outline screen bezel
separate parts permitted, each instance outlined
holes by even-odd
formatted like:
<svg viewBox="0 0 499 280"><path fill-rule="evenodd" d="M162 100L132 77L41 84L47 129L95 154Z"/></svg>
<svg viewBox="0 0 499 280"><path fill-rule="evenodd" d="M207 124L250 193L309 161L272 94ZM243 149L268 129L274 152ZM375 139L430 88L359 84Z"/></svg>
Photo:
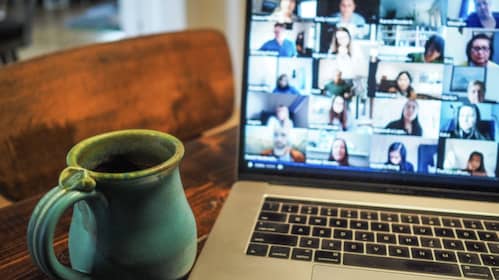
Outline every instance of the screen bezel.
<svg viewBox="0 0 499 280"><path fill-rule="evenodd" d="M322 174L318 172L298 172L287 170L282 171L276 170L248 168L244 158L245 136L246 110L248 91L248 63L250 51L250 37L252 13L252 0L247 0L246 11L242 77L241 98L237 169L238 179L253 180L308 186L322 187L334 189L362 190L363 191L396 193L450 197L464 199L478 199L492 201L499 201L498 178L484 180L475 177L434 175L410 174L402 174L382 172L362 172L327 169L328 174ZM372 187L367 189L363 184L367 184ZM333 180L336 184L330 184Z"/></svg>

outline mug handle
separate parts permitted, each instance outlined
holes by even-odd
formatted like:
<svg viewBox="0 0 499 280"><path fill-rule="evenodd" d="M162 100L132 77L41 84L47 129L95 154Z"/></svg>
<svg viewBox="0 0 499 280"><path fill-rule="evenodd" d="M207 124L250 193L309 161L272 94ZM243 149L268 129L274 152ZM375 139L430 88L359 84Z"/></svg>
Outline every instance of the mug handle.
<svg viewBox="0 0 499 280"><path fill-rule="evenodd" d="M29 252L37 265L49 276L56 279L91 279L90 275L70 268L63 265L57 260L53 246L53 239L56 226L60 218L67 209L77 202L83 200L96 200L107 201L100 192L95 191L96 182L89 175L87 170L77 167L67 167L61 173L59 177L59 185L47 193L37 204L33 212L28 225L27 240Z"/></svg>

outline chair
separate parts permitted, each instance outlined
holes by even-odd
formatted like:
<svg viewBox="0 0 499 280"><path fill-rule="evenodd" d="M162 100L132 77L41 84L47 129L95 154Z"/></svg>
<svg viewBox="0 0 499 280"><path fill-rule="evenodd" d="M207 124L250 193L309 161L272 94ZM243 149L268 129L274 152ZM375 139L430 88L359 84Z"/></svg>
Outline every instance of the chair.
<svg viewBox="0 0 499 280"><path fill-rule="evenodd" d="M0 192L10 200L19 200L46 191L57 183L58 174L65 166L65 156L69 149L80 140L99 133L120 129L135 128L153 129L168 132L185 141L198 137L206 130L222 123L231 116L233 109L233 78L229 52L224 36L215 31L203 30L145 36L109 43L91 45L57 53L0 68L0 153L3 157L0 163Z"/></svg>
<svg viewBox="0 0 499 280"><path fill-rule="evenodd" d="M17 49L21 47L25 47L31 43L32 31L32 24L36 1L34 0L3 0L7 1L6 10L6 17L4 20L0 20L0 60L1 64L5 64L16 61L18 60Z"/></svg>

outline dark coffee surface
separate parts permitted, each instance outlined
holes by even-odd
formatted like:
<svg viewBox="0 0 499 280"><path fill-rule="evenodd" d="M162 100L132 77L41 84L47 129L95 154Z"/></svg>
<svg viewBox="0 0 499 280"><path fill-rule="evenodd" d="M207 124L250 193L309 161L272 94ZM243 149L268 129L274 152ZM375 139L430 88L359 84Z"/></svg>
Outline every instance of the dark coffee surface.
<svg viewBox="0 0 499 280"><path fill-rule="evenodd" d="M138 171L150 168L159 164L162 163L162 160L153 157L145 159L130 155L124 154L118 154L111 156L102 162L92 169L93 171L105 173L124 173Z"/></svg>

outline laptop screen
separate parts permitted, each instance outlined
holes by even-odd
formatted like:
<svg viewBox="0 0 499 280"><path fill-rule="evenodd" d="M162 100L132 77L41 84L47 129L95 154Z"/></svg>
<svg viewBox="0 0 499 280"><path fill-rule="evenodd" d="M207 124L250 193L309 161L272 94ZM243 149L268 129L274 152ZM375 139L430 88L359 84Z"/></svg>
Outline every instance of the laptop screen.
<svg viewBox="0 0 499 280"><path fill-rule="evenodd" d="M409 182L444 182L450 185L496 186L499 178L499 0L300 0L250 0L248 10L240 160L240 170L256 174L279 174L302 177L327 178L370 178Z"/></svg>

